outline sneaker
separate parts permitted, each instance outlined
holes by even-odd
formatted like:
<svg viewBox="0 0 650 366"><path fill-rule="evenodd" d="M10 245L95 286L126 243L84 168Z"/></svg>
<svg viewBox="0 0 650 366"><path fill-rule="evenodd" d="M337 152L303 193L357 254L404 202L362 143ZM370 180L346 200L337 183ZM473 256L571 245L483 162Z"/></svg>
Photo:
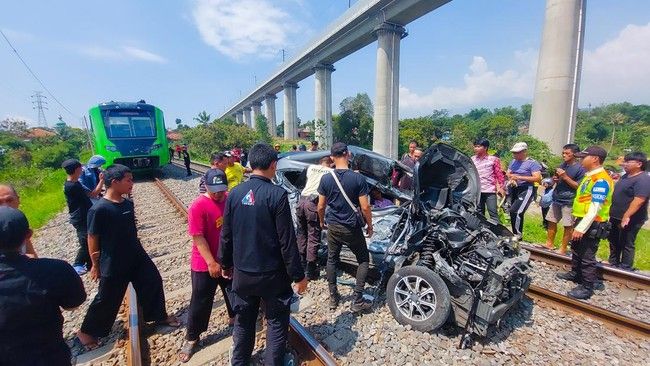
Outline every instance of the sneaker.
<svg viewBox="0 0 650 366"><path fill-rule="evenodd" d="M360 301L354 301L351 306L351 311L354 313L364 312L370 310L372 307L372 302L362 298Z"/></svg>
<svg viewBox="0 0 650 366"><path fill-rule="evenodd" d="M573 271L568 271L570 272L558 273L556 276L556 278L577 283L581 282L577 273Z"/></svg>
<svg viewBox="0 0 650 366"><path fill-rule="evenodd" d="M334 310L338 307L340 300L340 294L336 293L337 294L330 295L329 302L329 306L330 310Z"/></svg>
<svg viewBox="0 0 650 366"><path fill-rule="evenodd" d="M72 267L74 268L74 269L79 276L81 276L87 273L88 271L84 265L77 265Z"/></svg>
<svg viewBox="0 0 650 366"><path fill-rule="evenodd" d="M593 291L591 287L583 286L584 285L579 285L567 293L568 296L574 298L574 299L585 300L589 299L593 294Z"/></svg>

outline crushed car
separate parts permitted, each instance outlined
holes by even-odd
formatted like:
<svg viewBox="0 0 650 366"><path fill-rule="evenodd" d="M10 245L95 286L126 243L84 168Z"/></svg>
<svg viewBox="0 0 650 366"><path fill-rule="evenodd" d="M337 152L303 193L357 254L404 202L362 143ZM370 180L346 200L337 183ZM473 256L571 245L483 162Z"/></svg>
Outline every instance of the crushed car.
<svg viewBox="0 0 650 366"><path fill-rule="evenodd" d="M421 331L434 331L450 320L466 330L460 342L468 343L472 334L486 336L491 328L497 326L507 311L519 302L530 284L529 252L520 248L517 237L501 224L489 220L477 212L480 195L479 175L470 158L450 145L438 142L427 149L413 169L385 156L359 147L349 146L351 168L364 175L369 185L378 188L383 196L401 204L372 210L374 235L366 239L371 258L371 266L379 271L385 285L386 300L394 318L400 323ZM293 154L279 159L275 183L285 188L289 193L290 203L295 207L306 180L306 168L330 153L326 151ZM414 186L412 191L403 191L392 185L391 178L396 173L412 175ZM355 265L354 255L344 249L340 260ZM326 254L325 237L320 253Z"/></svg>

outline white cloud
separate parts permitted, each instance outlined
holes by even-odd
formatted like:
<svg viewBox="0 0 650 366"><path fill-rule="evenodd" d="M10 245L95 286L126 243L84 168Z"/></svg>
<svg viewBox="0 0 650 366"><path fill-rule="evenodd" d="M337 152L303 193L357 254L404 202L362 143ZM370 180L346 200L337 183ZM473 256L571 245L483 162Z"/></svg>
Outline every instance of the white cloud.
<svg viewBox="0 0 650 366"><path fill-rule="evenodd" d="M650 23L643 25L628 25L620 31L616 38L605 42L593 50L584 51L583 68L579 100L581 105L628 101L634 103L648 103L650 99L650 41Z"/></svg>
<svg viewBox="0 0 650 366"><path fill-rule="evenodd" d="M516 51L514 54L515 66L500 73L490 69L484 57L474 56L468 71L463 78L463 85L455 87L445 86L436 86L429 93L421 95L400 84L400 109L406 112L426 112L436 109L450 109L467 107L509 98L530 98L533 90L537 52L532 50Z"/></svg>
<svg viewBox="0 0 650 366"><path fill-rule="evenodd" d="M138 48L130 46L122 47L125 54L130 56L136 59L144 61L160 63L165 63L168 61L164 57L148 51Z"/></svg>
<svg viewBox="0 0 650 366"><path fill-rule="evenodd" d="M7 37L10 41L15 42L26 42L35 40L36 38L33 34L23 31L16 30L14 29L3 28L2 31Z"/></svg>
<svg viewBox="0 0 650 366"><path fill-rule="evenodd" d="M113 48L98 46L93 45L79 48L78 51L82 54L94 58L105 60L136 60L148 62L163 63L167 63L167 59L157 54L134 46L124 46Z"/></svg>
<svg viewBox="0 0 650 366"><path fill-rule="evenodd" d="M225 55L235 59L239 59L251 55L262 58L270 58L277 55L280 49L286 48L289 36L303 31L301 26L295 21L291 15L270 1L266 0L241 0L237 1L225 0L196 0L192 13L195 24L204 42Z"/></svg>
<svg viewBox="0 0 650 366"><path fill-rule="evenodd" d="M581 106L627 101L634 103L647 103L650 99L650 41L650 23L643 25L628 25L621 30L615 38L604 42L594 49L584 51L579 101ZM537 63L537 50L515 51L515 63L501 73L491 70L485 58L480 56L474 56L468 71L464 76L462 85L457 87L443 86L436 86L429 93L420 94L401 84L400 89L400 110L406 114L428 112L434 109L458 109L472 107L518 98L532 101Z"/></svg>

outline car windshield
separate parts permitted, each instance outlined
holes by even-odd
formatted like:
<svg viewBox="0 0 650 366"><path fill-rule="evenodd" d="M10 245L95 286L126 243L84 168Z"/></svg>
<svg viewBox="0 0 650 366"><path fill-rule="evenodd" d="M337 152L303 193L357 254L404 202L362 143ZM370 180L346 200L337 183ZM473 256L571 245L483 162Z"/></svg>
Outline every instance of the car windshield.
<svg viewBox="0 0 650 366"><path fill-rule="evenodd" d="M109 138L151 137L155 137L155 129L154 120L150 112L142 110L110 110L106 112L104 119L106 131Z"/></svg>

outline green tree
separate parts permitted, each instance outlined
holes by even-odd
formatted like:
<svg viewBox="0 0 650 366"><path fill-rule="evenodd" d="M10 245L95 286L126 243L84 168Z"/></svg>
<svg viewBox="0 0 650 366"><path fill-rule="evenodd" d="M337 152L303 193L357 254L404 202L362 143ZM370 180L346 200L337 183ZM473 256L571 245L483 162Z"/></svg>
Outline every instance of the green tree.
<svg viewBox="0 0 650 366"><path fill-rule="evenodd" d="M263 115L258 115L256 118L255 123L256 131L258 135L258 139L267 143L271 143L272 141L272 137L269 132L268 126L268 122L265 116Z"/></svg>
<svg viewBox="0 0 650 366"><path fill-rule="evenodd" d="M197 115L197 117L192 118L200 124L205 124L209 123L211 119L211 115L209 114L204 110Z"/></svg>
<svg viewBox="0 0 650 366"><path fill-rule="evenodd" d="M333 132L334 142L338 141L367 148L372 148L372 140L374 123L372 118L373 108L370 99L366 93L360 93L353 97L346 98L340 103L341 114L333 117Z"/></svg>

